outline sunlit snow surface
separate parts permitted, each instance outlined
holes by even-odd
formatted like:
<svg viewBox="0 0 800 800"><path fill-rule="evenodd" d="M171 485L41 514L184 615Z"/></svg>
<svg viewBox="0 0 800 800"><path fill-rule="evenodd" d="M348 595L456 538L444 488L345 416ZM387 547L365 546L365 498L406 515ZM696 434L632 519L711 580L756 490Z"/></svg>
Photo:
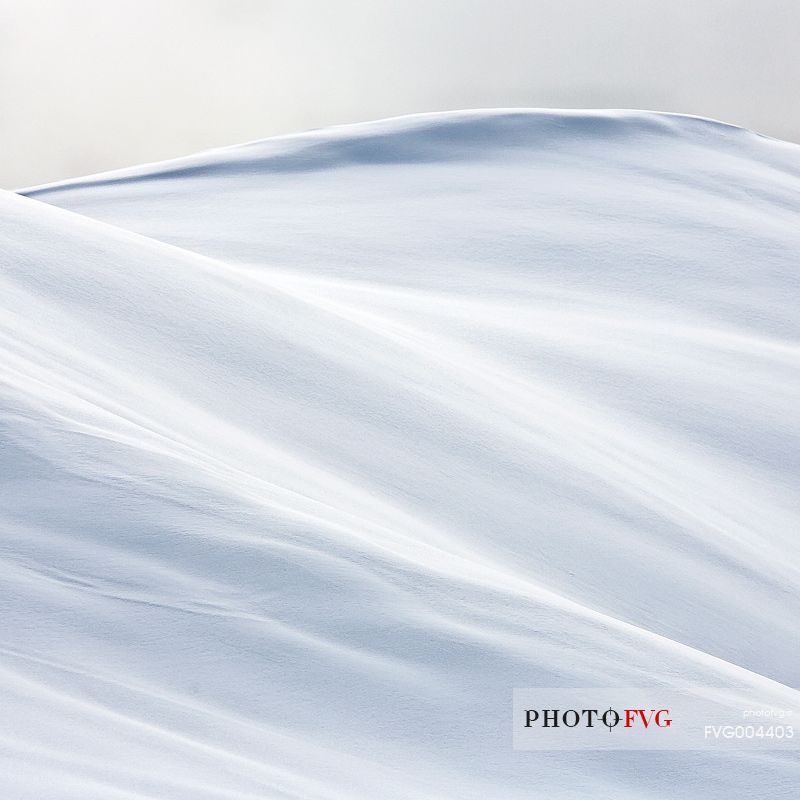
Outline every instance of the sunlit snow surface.
<svg viewBox="0 0 800 800"><path fill-rule="evenodd" d="M511 693L514 686L749 686L780 700L800 687L800 446L800 148L707 120L639 112L496 112L424 115L268 140L0 198L0 308L0 796L6 800L395 800L529 800L533 798L798 798L800 761L794 754L514 752L511 743Z"/></svg>

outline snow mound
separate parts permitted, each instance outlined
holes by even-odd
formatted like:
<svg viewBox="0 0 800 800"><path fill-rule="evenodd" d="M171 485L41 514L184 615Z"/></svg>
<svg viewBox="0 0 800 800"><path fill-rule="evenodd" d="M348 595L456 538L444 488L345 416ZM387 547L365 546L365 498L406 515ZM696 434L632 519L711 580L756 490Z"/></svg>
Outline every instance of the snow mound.
<svg viewBox="0 0 800 800"><path fill-rule="evenodd" d="M522 753L511 750L511 690L529 686L729 686L793 698L799 685L800 547L798 536L800 148L708 120L640 112L500 111L422 115L268 140L1 196L0 375L2 577L2 795L17 798L229 800L264 798L549 798L796 797L800 776L797 760L773 755Z"/></svg>

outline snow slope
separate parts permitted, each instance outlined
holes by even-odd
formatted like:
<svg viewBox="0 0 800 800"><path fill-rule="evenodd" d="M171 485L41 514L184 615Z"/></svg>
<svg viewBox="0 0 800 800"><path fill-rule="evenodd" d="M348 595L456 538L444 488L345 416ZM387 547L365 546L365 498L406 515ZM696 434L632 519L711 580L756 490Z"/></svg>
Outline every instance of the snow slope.
<svg viewBox="0 0 800 800"><path fill-rule="evenodd" d="M640 112L485 111L422 115L273 139L31 190L0 198L0 449L2 548L0 552L0 787L3 798L93 800L418 799L641 798L797 798L800 766L795 754L623 753L530 753L511 750L511 689L530 686L731 686L795 701L800 680L800 542L798 538L800 148L709 120Z"/></svg>

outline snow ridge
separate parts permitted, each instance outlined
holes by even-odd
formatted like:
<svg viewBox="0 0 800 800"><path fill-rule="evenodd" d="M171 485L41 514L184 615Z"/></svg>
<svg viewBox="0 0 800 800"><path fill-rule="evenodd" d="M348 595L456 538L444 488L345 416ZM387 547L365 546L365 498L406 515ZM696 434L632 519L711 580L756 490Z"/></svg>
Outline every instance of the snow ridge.
<svg viewBox="0 0 800 800"><path fill-rule="evenodd" d="M510 702L514 686L753 686L779 700L796 696L800 571L798 539L798 288L800 153L797 147L708 120L650 113L500 110L421 115L268 140L25 191L0 198L0 469L8 489L2 496L0 695L8 724L0 744L3 796L22 798L353 798L795 797L800 767L787 756L515 753L510 747Z"/></svg>

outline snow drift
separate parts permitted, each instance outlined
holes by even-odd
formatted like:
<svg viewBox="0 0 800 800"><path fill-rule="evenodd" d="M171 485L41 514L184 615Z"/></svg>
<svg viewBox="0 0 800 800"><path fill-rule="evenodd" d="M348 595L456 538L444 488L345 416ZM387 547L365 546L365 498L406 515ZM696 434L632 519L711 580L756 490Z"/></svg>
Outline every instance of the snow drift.
<svg viewBox="0 0 800 800"><path fill-rule="evenodd" d="M0 787L5 798L216 800L374 798L795 798L800 784L800 764L788 755L530 753L511 750L511 690L529 686L731 686L797 700L800 576L798 529L800 148L705 119L647 113L498 111L423 115L263 141L2 196L0 301L1 561Z"/></svg>

